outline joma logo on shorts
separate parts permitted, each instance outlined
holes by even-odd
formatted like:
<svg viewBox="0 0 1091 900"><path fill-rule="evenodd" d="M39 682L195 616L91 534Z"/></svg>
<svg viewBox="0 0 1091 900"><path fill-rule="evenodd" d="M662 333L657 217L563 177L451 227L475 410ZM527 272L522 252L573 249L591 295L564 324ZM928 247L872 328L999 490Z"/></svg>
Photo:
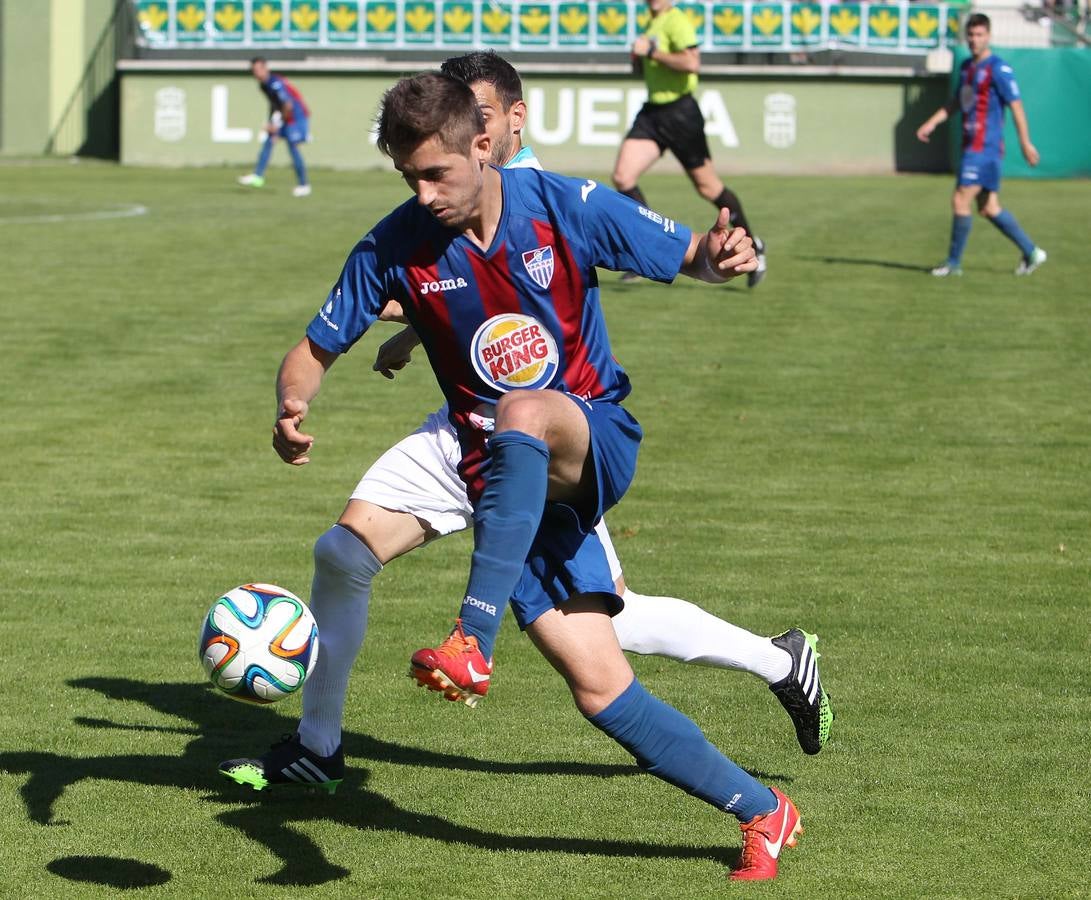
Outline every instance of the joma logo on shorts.
<svg viewBox="0 0 1091 900"><path fill-rule="evenodd" d="M464 278L460 277L456 279L444 279L436 281L424 282L420 282L420 292L423 296L429 293L445 292L467 287L468 283Z"/></svg>

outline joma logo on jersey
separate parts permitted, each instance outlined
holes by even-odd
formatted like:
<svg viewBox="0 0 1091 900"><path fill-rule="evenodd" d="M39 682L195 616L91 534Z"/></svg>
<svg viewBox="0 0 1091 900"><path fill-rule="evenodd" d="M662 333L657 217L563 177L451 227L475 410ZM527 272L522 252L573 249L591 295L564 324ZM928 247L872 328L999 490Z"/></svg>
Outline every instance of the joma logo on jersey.
<svg viewBox="0 0 1091 900"><path fill-rule="evenodd" d="M502 314L491 318L478 328L471 343L471 360L476 372L485 383L502 392L517 388L541 389L548 386L557 370L559 356L556 341L546 327L534 317L518 314Z"/></svg>
<svg viewBox="0 0 1091 900"><path fill-rule="evenodd" d="M430 293L447 292L460 288L464 288L468 286L467 281L462 277L426 282L420 282L419 286L420 294L425 295Z"/></svg>

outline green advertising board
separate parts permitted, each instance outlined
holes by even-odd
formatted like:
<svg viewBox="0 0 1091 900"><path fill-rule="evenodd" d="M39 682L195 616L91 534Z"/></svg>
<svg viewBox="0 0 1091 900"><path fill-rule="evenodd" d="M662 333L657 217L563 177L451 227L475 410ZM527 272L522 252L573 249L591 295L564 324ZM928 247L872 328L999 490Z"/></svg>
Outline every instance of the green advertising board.
<svg viewBox="0 0 1091 900"><path fill-rule="evenodd" d="M321 13L318 3L314 0L291 0L288 16L289 22L289 41L300 44L318 44L320 30Z"/></svg>
<svg viewBox="0 0 1091 900"><path fill-rule="evenodd" d="M924 49L933 49L939 47L943 38L943 29L938 6L915 6L906 19L906 46Z"/></svg>
<svg viewBox="0 0 1091 900"><path fill-rule="evenodd" d="M441 5L442 22L441 27L442 39L446 45L472 44L473 39L473 29L474 17L472 5L461 0L449 0Z"/></svg>
<svg viewBox="0 0 1091 900"><path fill-rule="evenodd" d="M899 44L900 38L899 27L901 23L901 11L896 7L892 8L882 5L872 5L867 20L867 43L869 47L883 47L896 48Z"/></svg>
<svg viewBox="0 0 1091 900"><path fill-rule="evenodd" d="M590 3L566 3L559 6L557 14L558 28L558 43L567 46L585 46L590 42L591 28L591 14Z"/></svg>
<svg viewBox="0 0 1091 900"><path fill-rule="evenodd" d="M829 37L839 45L858 46L863 43L863 25L862 8L859 3L845 3L830 8L829 19Z"/></svg>
<svg viewBox="0 0 1091 900"><path fill-rule="evenodd" d="M395 43L397 36L396 24L398 19L398 6L391 0L369 0L363 5L366 26L365 33L367 42L373 44Z"/></svg>
<svg viewBox="0 0 1091 900"><path fill-rule="evenodd" d="M492 2L482 4L480 18L482 44L492 47L499 47L511 45L513 27L512 4L505 2Z"/></svg>
<svg viewBox="0 0 1091 900"><path fill-rule="evenodd" d="M207 15L204 2L187 2L176 5L175 19L176 39L182 44L198 42L204 42L206 38Z"/></svg>
<svg viewBox="0 0 1091 900"><path fill-rule="evenodd" d="M790 44L795 47L809 47L818 45L822 40L823 7L819 4L805 3L799 3L791 5L790 22Z"/></svg>
<svg viewBox="0 0 1091 900"><path fill-rule="evenodd" d="M432 44L436 41L437 27L434 4L418 2L407 4L403 7L403 35L407 44Z"/></svg>
<svg viewBox="0 0 1091 900"><path fill-rule="evenodd" d="M718 47L739 47L743 45L745 37L744 28L746 20L745 7L740 3L723 3L714 5L712 9L712 43Z"/></svg>
<svg viewBox="0 0 1091 900"><path fill-rule="evenodd" d="M785 26L782 3L755 3L751 8L751 45L760 47L780 45L784 43L784 36Z"/></svg>
<svg viewBox="0 0 1091 900"><path fill-rule="evenodd" d="M544 46L550 44L552 40L553 8L546 4L528 4L520 7L518 26L519 44L527 46Z"/></svg>
<svg viewBox="0 0 1091 900"><path fill-rule="evenodd" d="M623 2L600 2L598 6L594 25L596 41L600 46L615 46L628 47L630 40L628 31L629 19L629 5Z"/></svg>
<svg viewBox="0 0 1091 900"><path fill-rule="evenodd" d="M330 4L327 8L326 19L326 30L327 40L333 44L347 44L356 43L360 36L360 18L357 4L343 2Z"/></svg>
<svg viewBox="0 0 1091 900"><path fill-rule="evenodd" d="M284 24L283 9L280 2L274 2L254 0L251 15L252 40L259 43L273 44L282 42L284 38Z"/></svg>
<svg viewBox="0 0 1091 900"><path fill-rule="evenodd" d="M213 4L212 24L211 29L213 39L219 44L229 44L242 42L245 36L245 22L246 18L244 4L239 0L216 0Z"/></svg>

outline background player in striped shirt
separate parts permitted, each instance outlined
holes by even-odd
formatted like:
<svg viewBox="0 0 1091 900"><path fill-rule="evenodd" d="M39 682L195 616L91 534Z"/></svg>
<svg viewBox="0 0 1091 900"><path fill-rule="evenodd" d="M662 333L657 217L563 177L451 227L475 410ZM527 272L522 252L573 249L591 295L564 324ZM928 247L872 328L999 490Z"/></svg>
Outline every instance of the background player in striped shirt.
<svg viewBox="0 0 1091 900"><path fill-rule="evenodd" d="M1028 275L1046 261L1048 255L1029 238L1009 211L1001 207L999 197L1003 151L1004 110L1010 108L1024 158L1032 167L1039 163L1039 153L1030 140L1028 124L1013 70L1005 61L990 52L990 19L979 12L967 18L966 38L971 57L961 64L958 91L948 104L940 108L917 130L917 138L927 143L936 128L958 108L962 116L962 151L957 182L952 198L953 217L948 259L932 270L932 276L943 277L962 274L961 259L971 230L973 205L1021 250L1022 259L1015 270L1015 275Z"/></svg>
<svg viewBox="0 0 1091 900"><path fill-rule="evenodd" d="M599 303L595 267L632 268L647 277L668 282L679 272L714 284L747 272L756 264L751 241L742 229L729 229L725 211L708 233L699 236L595 184L528 169L503 171L489 166L491 146L474 93L456 78L427 74L399 82L384 98L377 141L416 194L373 228L357 245L303 340L287 354L279 372L274 448L288 462L306 464L314 438L298 430L329 366L377 320L389 298L396 298L420 337L450 408L462 451L459 469L475 507L475 540L467 599L483 607L510 604L536 646L564 678L581 713L628 750L645 770L734 815L742 825L744 848L734 879L775 878L780 850L796 842L800 817L788 797L761 784L722 755L684 715L648 694L637 682L615 639L609 616L620 607L594 523L623 494L632 478L641 431L621 405L630 383L611 353ZM496 421L491 433L476 420L487 413Z"/></svg>
<svg viewBox="0 0 1091 900"><path fill-rule="evenodd" d="M298 89L282 76L270 72L267 61L260 57L254 57L250 64L251 71L269 102L269 118L264 128L266 135L253 173L240 177L238 181L241 185L261 188L265 182L264 174L269 162L276 137L282 137L288 146L298 183L293 189L293 196L302 197L310 195L311 191L300 147L309 137L309 110Z"/></svg>

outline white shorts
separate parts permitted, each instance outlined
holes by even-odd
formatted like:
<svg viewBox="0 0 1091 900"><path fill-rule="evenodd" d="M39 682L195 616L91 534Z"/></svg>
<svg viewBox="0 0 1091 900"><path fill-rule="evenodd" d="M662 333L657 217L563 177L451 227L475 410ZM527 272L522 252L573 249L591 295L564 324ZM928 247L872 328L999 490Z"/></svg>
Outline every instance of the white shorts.
<svg viewBox="0 0 1091 900"><path fill-rule="evenodd" d="M362 500L392 511L409 513L424 521L441 537L472 526L473 510L468 498L465 484L458 475L457 467L461 459L461 450L456 433L448 418L448 409L445 405L425 419L421 427L386 451L366 472L351 495L352 500ZM604 521L600 519L595 528L610 564L611 576L615 581L621 576L621 566Z"/></svg>

